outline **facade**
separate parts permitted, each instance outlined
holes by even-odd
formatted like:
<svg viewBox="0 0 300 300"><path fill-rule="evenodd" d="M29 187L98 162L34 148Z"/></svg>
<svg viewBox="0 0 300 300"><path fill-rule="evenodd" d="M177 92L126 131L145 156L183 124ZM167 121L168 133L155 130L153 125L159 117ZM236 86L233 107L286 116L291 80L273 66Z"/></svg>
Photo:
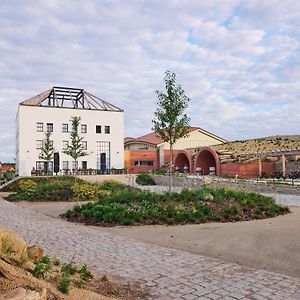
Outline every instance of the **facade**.
<svg viewBox="0 0 300 300"><path fill-rule="evenodd" d="M137 138L126 137L124 141L125 157L125 168L130 173L137 173L139 172L162 168L169 162L169 144L163 141L153 132ZM198 148L206 146L214 145L226 142L226 140L203 129L198 127L190 127L188 136L180 139L174 145L174 156L178 157L178 171L186 170L188 172L193 172L193 167L186 155L179 155L181 153L191 148Z"/></svg>
<svg viewBox="0 0 300 300"><path fill-rule="evenodd" d="M111 169L124 169L124 146L123 142L124 122L123 110L105 101L100 99L84 90L75 88L53 87L51 89L20 103L18 109L16 121L17 122L16 143L16 174L20 176L30 176L33 171L39 173L45 169L45 161L41 160L39 157L45 136L45 132L51 132L50 138L53 142L54 152L59 154L59 174L74 170L75 164L70 156L63 153L70 142L71 117L81 117L81 124L79 128L79 134L83 139L82 143L84 150L89 154L78 159L78 168L84 170L92 169L96 171L106 172ZM49 171L53 174L53 160L49 165Z"/></svg>

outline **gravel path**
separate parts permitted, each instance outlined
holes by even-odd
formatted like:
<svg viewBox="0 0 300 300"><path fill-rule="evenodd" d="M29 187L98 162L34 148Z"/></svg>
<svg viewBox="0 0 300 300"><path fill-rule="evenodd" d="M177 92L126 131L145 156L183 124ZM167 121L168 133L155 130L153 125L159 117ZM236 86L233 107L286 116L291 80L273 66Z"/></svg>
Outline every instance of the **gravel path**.
<svg viewBox="0 0 300 300"><path fill-rule="evenodd" d="M116 275L124 277L128 281L138 281L145 287L150 287L152 299L269 299L300 299L300 279L276 273L248 268L232 263L225 263L219 260L153 245L146 244L99 231L97 228L74 224L58 219L49 217L29 209L8 202L0 198L0 226L8 227L18 233L31 244L35 243L41 245L50 256L60 256L63 261L69 261L73 258L76 263L87 263L94 271L112 276Z"/></svg>

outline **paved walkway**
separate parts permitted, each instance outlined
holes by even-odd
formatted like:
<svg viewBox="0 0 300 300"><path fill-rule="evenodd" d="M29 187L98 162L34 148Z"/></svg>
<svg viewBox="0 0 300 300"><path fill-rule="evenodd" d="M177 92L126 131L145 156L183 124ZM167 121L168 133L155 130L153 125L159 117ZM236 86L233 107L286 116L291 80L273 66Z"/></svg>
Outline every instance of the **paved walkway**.
<svg viewBox="0 0 300 300"><path fill-rule="evenodd" d="M0 226L5 226L17 232L31 244L35 243L41 245L49 255L54 256L59 255L63 261L69 261L73 258L76 263L87 263L93 270L103 274L124 276L128 281L138 281L144 286L150 288L152 299L267 299L300 299L300 279L281 274L248 268L232 263L225 263L216 259L200 256L158 246L146 244L99 231L97 228L74 224L58 219L46 216L29 209L8 202L0 198Z"/></svg>

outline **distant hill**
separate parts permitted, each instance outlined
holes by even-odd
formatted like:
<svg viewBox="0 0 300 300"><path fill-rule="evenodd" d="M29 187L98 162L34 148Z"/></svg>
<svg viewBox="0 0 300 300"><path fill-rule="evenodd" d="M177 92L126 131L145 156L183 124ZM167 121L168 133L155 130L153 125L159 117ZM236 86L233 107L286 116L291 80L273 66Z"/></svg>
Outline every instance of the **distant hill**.
<svg viewBox="0 0 300 300"><path fill-rule="evenodd" d="M213 146L214 149L221 152L225 151L237 155L244 153L262 152L278 150L300 149L300 135L283 135L279 136L273 136L261 138L252 139L248 140L239 140L225 143L218 145Z"/></svg>

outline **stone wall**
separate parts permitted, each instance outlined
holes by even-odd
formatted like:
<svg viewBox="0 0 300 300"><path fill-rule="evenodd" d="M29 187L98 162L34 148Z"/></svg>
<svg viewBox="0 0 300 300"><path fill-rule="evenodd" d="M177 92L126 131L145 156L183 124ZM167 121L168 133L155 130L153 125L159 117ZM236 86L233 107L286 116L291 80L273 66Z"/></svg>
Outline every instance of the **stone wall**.
<svg viewBox="0 0 300 300"><path fill-rule="evenodd" d="M187 187L187 188L191 187L195 187L200 186L204 184L204 182L203 177L195 178L185 177L181 177L173 176L172 179L172 186L179 187ZM157 185L162 186L168 186L169 184L169 176L165 175L151 175ZM206 181L205 183L209 183L208 181L210 181L207 176L205 179Z"/></svg>
<svg viewBox="0 0 300 300"><path fill-rule="evenodd" d="M129 180L129 177L126 175L123 174L119 175L80 175L77 177L91 183L99 183L105 180L115 180L121 182L125 184L128 184Z"/></svg>
<svg viewBox="0 0 300 300"><path fill-rule="evenodd" d="M286 173L289 173L295 171L300 171L300 161L289 161L287 162L286 163ZM282 172L282 163L283 162L279 161L275 163L275 170L279 172Z"/></svg>

